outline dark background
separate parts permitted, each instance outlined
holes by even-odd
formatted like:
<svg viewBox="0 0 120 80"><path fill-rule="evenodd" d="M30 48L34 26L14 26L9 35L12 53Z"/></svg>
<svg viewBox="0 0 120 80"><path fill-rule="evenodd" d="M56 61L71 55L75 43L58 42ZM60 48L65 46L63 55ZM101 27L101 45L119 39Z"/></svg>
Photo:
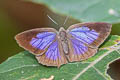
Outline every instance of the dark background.
<svg viewBox="0 0 120 80"><path fill-rule="evenodd" d="M47 27L52 27L57 29L58 31L59 27L60 26L55 25L49 18L48 20L47 14L55 20L59 25L63 24L66 17L66 16L56 14L50 11L46 6L42 5L35 4L30 2L25 2L18 0L1 0L0 3L0 46L0 63L7 59L9 57L22 51L23 51L23 49L19 47L14 39L14 36L18 33L23 31L26 30L34 28ZM108 71L115 80L120 80L120 60L117 60L117 61L110 65L110 69ZM113 24L113 26L111 34L120 35L120 24ZM73 24L78 23L79 21L69 18L65 26L66 28Z"/></svg>

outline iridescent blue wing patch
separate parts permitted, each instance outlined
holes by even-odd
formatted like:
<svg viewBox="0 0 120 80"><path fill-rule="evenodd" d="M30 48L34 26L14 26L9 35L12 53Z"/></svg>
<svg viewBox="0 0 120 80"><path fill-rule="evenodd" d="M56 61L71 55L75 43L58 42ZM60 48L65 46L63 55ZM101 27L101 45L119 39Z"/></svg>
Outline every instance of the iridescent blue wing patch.
<svg viewBox="0 0 120 80"><path fill-rule="evenodd" d="M81 27L72 29L69 33L75 38L86 44L90 44L95 40L98 38L99 35L100 34L93 29L91 31L88 27L84 26Z"/></svg>
<svg viewBox="0 0 120 80"><path fill-rule="evenodd" d="M45 53L46 57L50 59L55 60L58 58L60 58L60 53L58 43L58 41L53 42L51 45L50 45L48 49Z"/></svg>
<svg viewBox="0 0 120 80"><path fill-rule="evenodd" d="M88 47L83 43L76 39L71 39L72 45L74 50L74 54L82 55L83 54L88 51Z"/></svg>
<svg viewBox="0 0 120 80"><path fill-rule="evenodd" d="M44 50L55 40L56 34L57 33L51 32L41 32L43 33L38 33L35 38L32 38L32 40L30 42L31 45L36 48L40 50Z"/></svg>

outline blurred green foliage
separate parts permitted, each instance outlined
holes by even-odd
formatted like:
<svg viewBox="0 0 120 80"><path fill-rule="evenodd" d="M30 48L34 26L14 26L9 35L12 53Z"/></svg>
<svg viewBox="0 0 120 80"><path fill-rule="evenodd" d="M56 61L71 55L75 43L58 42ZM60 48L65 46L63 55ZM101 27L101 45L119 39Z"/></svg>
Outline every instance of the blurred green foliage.
<svg viewBox="0 0 120 80"><path fill-rule="evenodd" d="M74 18L82 22L93 22L91 21L98 22L104 22L115 23L119 23L120 21L120 13L119 15L120 9L120 0L68 0L70 1L66 0L23 0L25 1L29 1L39 4L43 4L47 6L49 7L47 8L49 8L56 13L62 14L69 15Z"/></svg>
<svg viewBox="0 0 120 80"><path fill-rule="evenodd" d="M1 62L10 56L16 53L17 52L18 52L23 49L20 49L17 45L15 40L14 39L15 34L16 35L19 30L20 29L15 26L17 26L13 20L11 19L10 18L1 8L0 11L0 52L1 50L0 55L0 62ZM14 53L11 53L12 52Z"/></svg>

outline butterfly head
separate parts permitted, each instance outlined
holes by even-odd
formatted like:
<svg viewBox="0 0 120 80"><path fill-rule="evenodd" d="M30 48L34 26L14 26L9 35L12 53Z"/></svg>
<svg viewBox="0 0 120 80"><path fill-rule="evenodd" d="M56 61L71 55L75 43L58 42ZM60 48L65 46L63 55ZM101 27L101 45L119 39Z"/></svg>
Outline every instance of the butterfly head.
<svg viewBox="0 0 120 80"><path fill-rule="evenodd" d="M66 35L66 31L62 26L59 30L59 35L62 39L63 36L63 40Z"/></svg>
<svg viewBox="0 0 120 80"><path fill-rule="evenodd" d="M64 27L60 27L59 32L65 31Z"/></svg>

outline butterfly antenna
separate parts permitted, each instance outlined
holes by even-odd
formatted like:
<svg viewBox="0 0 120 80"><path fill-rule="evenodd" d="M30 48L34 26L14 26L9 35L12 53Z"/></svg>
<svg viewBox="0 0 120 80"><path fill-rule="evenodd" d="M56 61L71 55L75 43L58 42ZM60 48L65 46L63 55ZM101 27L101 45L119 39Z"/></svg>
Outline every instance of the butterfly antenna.
<svg viewBox="0 0 120 80"><path fill-rule="evenodd" d="M63 24L64 25L65 25L69 17L70 16L67 16Z"/></svg>
<svg viewBox="0 0 120 80"><path fill-rule="evenodd" d="M57 25L58 25L58 23L52 19L48 14L47 16L51 21Z"/></svg>

